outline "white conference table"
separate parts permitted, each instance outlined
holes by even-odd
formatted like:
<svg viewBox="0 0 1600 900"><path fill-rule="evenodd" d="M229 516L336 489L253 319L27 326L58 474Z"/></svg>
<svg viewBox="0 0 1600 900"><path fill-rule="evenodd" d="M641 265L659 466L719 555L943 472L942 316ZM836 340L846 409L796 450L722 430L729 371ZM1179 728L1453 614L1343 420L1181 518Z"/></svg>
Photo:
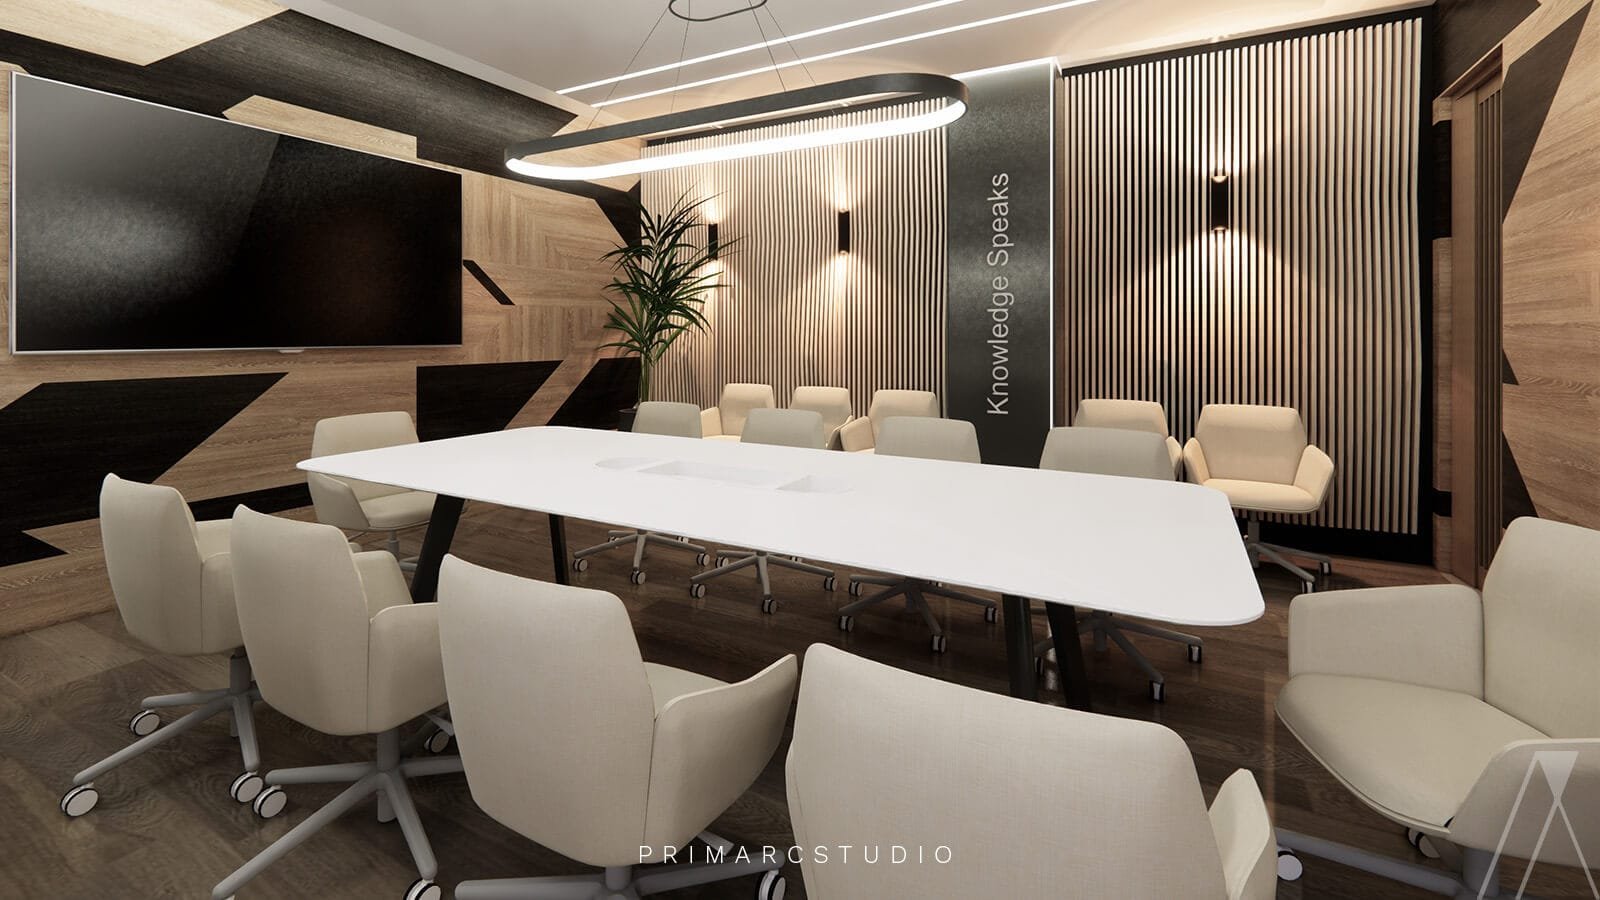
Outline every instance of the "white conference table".
<svg viewBox="0 0 1600 900"><path fill-rule="evenodd" d="M1056 642L1057 662L1070 704L1088 706L1075 606L1182 625L1225 626L1250 622L1264 613L1263 599L1227 500L1220 492L1184 483L560 427L531 427L317 458L300 462L300 470L430 492L438 496L413 580L413 600L433 600L441 561L448 549L465 499L549 514L557 581L568 582L563 521L568 516L1002 593L1012 695L1036 697L1029 599L1044 601Z"/></svg>

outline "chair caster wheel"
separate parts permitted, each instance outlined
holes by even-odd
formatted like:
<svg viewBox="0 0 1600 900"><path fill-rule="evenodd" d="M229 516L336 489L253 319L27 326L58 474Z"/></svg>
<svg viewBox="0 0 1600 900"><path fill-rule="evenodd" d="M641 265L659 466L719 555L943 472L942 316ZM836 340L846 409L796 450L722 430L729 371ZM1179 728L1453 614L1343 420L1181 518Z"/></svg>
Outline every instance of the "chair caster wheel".
<svg viewBox="0 0 1600 900"><path fill-rule="evenodd" d="M783 876L777 871L770 871L763 874L756 893L757 900L784 900L786 892L786 882Z"/></svg>
<svg viewBox="0 0 1600 900"><path fill-rule="evenodd" d="M435 754L441 754L449 747L453 737L442 729L436 729L425 739L423 746L429 752Z"/></svg>
<svg viewBox="0 0 1600 900"><path fill-rule="evenodd" d="M689 591L690 596L697 599L704 598L707 592L707 586L704 584L690 584Z"/></svg>
<svg viewBox="0 0 1600 900"><path fill-rule="evenodd" d="M1164 702L1164 683L1151 681L1150 684L1150 695L1153 702Z"/></svg>
<svg viewBox="0 0 1600 900"><path fill-rule="evenodd" d="M160 716L154 710L142 710L134 715L130 720L128 726L132 734L139 737L143 737L153 733L161 726Z"/></svg>
<svg viewBox="0 0 1600 900"><path fill-rule="evenodd" d="M643 570L635 569L630 572L629 581L635 585L640 585L646 582L646 574Z"/></svg>
<svg viewBox="0 0 1600 900"><path fill-rule="evenodd" d="M1440 859L1440 853L1434 844L1430 836L1415 829L1407 829L1406 836L1409 843L1420 853L1428 859Z"/></svg>
<svg viewBox="0 0 1600 900"><path fill-rule="evenodd" d="M941 654L947 651L947 637L943 634L932 635L930 643L930 648L932 652Z"/></svg>
<svg viewBox="0 0 1600 900"><path fill-rule="evenodd" d="M1203 646L1198 644L1193 644L1188 646L1188 653L1189 661L1193 664L1201 664L1203 655Z"/></svg>
<svg viewBox="0 0 1600 900"><path fill-rule="evenodd" d="M586 558L578 558L574 560L572 568L577 572L583 572L589 570L590 561Z"/></svg>
<svg viewBox="0 0 1600 900"><path fill-rule="evenodd" d="M825 577L823 581L823 590L833 592L836 588L836 576L830 576Z"/></svg>
<svg viewBox="0 0 1600 900"><path fill-rule="evenodd" d="M404 895L404 900L443 900L442 887L426 879L419 878L410 885Z"/></svg>
<svg viewBox="0 0 1600 900"><path fill-rule="evenodd" d="M857 597L862 597L864 590L862 582L850 581L848 588L848 592L850 596Z"/></svg>
<svg viewBox="0 0 1600 900"><path fill-rule="evenodd" d="M235 778L228 789L233 800L240 803L252 803L265 787L265 783L261 776L254 772L246 771Z"/></svg>
<svg viewBox="0 0 1600 900"><path fill-rule="evenodd" d="M1036 677L1041 677L1045 674L1047 666L1046 659L1042 656L1036 656L1034 660L1034 669Z"/></svg>
<svg viewBox="0 0 1600 900"><path fill-rule="evenodd" d="M715 557L714 566L719 568L727 565L729 561L728 558L719 555Z"/></svg>
<svg viewBox="0 0 1600 900"><path fill-rule="evenodd" d="M1279 850L1277 858L1277 876L1281 881L1292 882L1299 880L1303 873L1303 864L1292 851L1284 850Z"/></svg>
<svg viewBox="0 0 1600 900"><path fill-rule="evenodd" d="M1314 580L1302 582L1303 588L1302 593L1308 594L1316 592L1316 582Z"/></svg>
<svg viewBox="0 0 1600 900"><path fill-rule="evenodd" d="M778 609L778 602L772 595L768 595L762 598L761 610L764 614L774 614Z"/></svg>
<svg viewBox="0 0 1600 900"><path fill-rule="evenodd" d="M269 786L259 793L255 798L252 804L252 808L256 815L264 819L271 819L283 811L287 803L287 795L279 786Z"/></svg>
<svg viewBox="0 0 1600 900"><path fill-rule="evenodd" d="M91 783L74 787L65 793L59 803L60 808L65 815L74 818L80 817L86 814L94 808L98 801L98 793Z"/></svg>
<svg viewBox="0 0 1600 900"><path fill-rule="evenodd" d="M998 609L992 606L984 607L984 618L986 623L993 624L998 621Z"/></svg>
<svg viewBox="0 0 1600 900"><path fill-rule="evenodd" d="M706 552L697 553L696 560L697 565L704 567L710 562L710 555Z"/></svg>
<svg viewBox="0 0 1600 900"><path fill-rule="evenodd" d="M850 615L842 615L838 617L837 624L838 629L842 632L849 633L853 633L855 623L854 616Z"/></svg>
<svg viewBox="0 0 1600 900"><path fill-rule="evenodd" d="M1332 564L1328 562L1319 562L1318 570L1320 575L1324 576L1328 576L1332 574Z"/></svg>

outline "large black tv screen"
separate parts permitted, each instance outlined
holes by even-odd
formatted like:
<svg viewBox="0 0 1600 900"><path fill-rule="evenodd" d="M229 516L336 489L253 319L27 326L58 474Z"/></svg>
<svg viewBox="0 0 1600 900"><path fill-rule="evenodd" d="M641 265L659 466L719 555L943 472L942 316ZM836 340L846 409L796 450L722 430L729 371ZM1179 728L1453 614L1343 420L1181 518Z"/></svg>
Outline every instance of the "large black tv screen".
<svg viewBox="0 0 1600 900"><path fill-rule="evenodd" d="M461 190L460 175L35 77L15 75L11 95L11 344L13 352L54 352L448 345L461 343Z"/></svg>

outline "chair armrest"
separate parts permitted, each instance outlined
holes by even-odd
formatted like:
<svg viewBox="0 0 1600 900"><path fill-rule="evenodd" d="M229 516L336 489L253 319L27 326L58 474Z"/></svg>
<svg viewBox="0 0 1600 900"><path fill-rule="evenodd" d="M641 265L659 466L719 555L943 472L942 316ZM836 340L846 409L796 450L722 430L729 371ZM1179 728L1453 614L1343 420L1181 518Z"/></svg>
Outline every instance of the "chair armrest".
<svg viewBox="0 0 1600 900"><path fill-rule="evenodd" d="M1334 473L1334 465L1330 457L1319 448L1313 445L1308 445L1303 452L1294 483L1299 488L1311 495L1320 505L1325 498Z"/></svg>
<svg viewBox="0 0 1600 900"><path fill-rule="evenodd" d="M350 485L342 480L318 473L307 473L307 482L317 519L321 523L353 531L367 531L372 530L358 499Z"/></svg>
<svg viewBox="0 0 1600 900"><path fill-rule="evenodd" d="M1184 450L1174 437L1168 436L1166 442L1168 453L1173 469L1173 476L1175 480L1181 480L1184 466Z"/></svg>
<svg viewBox="0 0 1600 900"><path fill-rule="evenodd" d="M1289 675L1312 673L1377 678L1483 696L1483 649L1482 601L1477 591L1461 585L1447 584L1350 590L1301 595L1292 600L1289 617Z"/></svg>
<svg viewBox="0 0 1600 900"><path fill-rule="evenodd" d="M389 607L411 603L410 593L399 565L394 556L386 551L361 551L353 555L366 597L369 617Z"/></svg>
<svg viewBox="0 0 1600 900"><path fill-rule="evenodd" d="M824 443L824 448L831 450L839 450L843 449L840 436L844 428L857 418L852 415L847 415L845 421L830 431Z"/></svg>
<svg viewBox="0 0 1600 900"><path fill-rule="evenodd" d="M201 589L200 631L202 646L207 652L219 652L243 645L235 600L230 553L222 552L205 557L202 562Z"/></svg>
<svg viewBox="0 0 1600 900"><path fill-rule="evenodd" d="M1210 479L1209 471L1202 448L1197 439L1191 437L1183 447L1183 459L1188 480L1196 484L1201 484Z"/></svg>
<svg viewBox="0 0 1600 900"><path fill-rule="evenodd" d="M720 411L716 406L701 411L701 423L702 437L708 437L719 436L723 434L721 426Z"/></svg>
<svg viewBox="0 0 1600 900"><path fill-rule="evenodd" d="M798 679L798 662L792 653L778 660L759 673L744 681L675 697L666 703L656 718L643 846L680 843L704 829L748 789L769 763L782 738Z"/></svg>
<svg viewBox="0 0 1600 900"><path fill-rule="evenodd" d="M1503 844L1503 855L1568 866L1582 866L1566 829L1570 827L1578 838L1592 834L1597 823L1593 798L1600 796L1600 738L1520 740L1504 746L1489 762L1447 826L1446 838L1461 846L1493 850ZM1570 815L1572 824L1547 819L1552 810L1552 783L1561 787L1562 810ZM1541 831L1549 826L1548 840Z"/></svg>
<svg viewBox="0 0 1600 900"><path fill-rule="evenodd" d="M373 616L369 625L368 671L368 732L379 733L394 728L445 703L446 695L438 630L438 603L407 604L384 608Z"/></svg>
<svg viewBox="0 0 1600 900"><path fill-rule="evenodd" d="M839 429L839 437L842 450L853 452L870 449L876 446L870 418L861 418L849 421Z"/></svg>
<svg viewBox="0 0 1600 900"><path fill-rule="evenodd" d="M1277 846L1271 818L1254 777L1248 770L1240 769L1224 782L1210 806L1209 817L1221 859L1229 900L1270 900L1277 894Z"/></svg>

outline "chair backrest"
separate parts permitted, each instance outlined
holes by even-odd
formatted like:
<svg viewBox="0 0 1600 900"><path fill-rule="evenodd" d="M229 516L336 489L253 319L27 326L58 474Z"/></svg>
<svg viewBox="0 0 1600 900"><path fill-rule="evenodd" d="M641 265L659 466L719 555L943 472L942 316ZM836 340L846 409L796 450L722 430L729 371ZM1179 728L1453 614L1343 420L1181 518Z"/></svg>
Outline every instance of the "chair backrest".
<svg viewBox="0 0 1600 900"><path fill-rule="evenodd" d="M722 433L728 435L741 435L748 415L751 410L761 408L772 408L776 406L774 389L769 385L748 383L731 383L724 387L718 405L721 423Z"/></svg>
<svg viewBox="0 0 1600 900"><path fill-rule="evenodd" d="M975 428L969 421L915 416L895 416L884 420L877 438L875 451L878 455L919 458L974 463L981 463L981 453Z"/></svg>
<svg viewBox="0 0 1600 900"><path fill-rule="evenodd" d="M409 413L402 411L389 411L341 416L319 420L314 427L311 454L315 457L362 451L419 442L416 428ZM337 479L349 485L359 501L404 492L404 488L348 479Z"/></svg>
<svg viewBox="0 0 1600 900"><path fill-rule="evenodd" d="M1148 431L1103 427L1054 427L1048 434L1039 464L1040 468L1093 474L1165 480L1172 480L1174 474L1165 436Z"/></svg>
<svg viewBox="0 0 1600 900"><path fill-rule="evenodd" d="M814 411L822 415L825 432L830 435L849 420L852 414L849 389L841 387L813 386L801 386L795 388L789 408Z"/></svg>
<svg viewBox="0 0 1600 900"><path fill-rule="evenodd" d="M120 616L130 635L163 653L190 654L199 652L202 641L202 561L194 519L181 494L174 488L128 481L110 473L104 480L100 496L100 524L107 572Z"/></svg>
<svg viewBox="0 0 1600 900"><path fill-rule="evenodd" d="M1306 428L1298 412L1289 407L1235 404L1208 404L1203 409L1195 430L1195 438L1201 446L1211 478L1290 484L1294 483L1307 442Z"/></svg>
<svg viewBox="0 0 1600 900"><path fill-rule="evenodd" d="M625 608L616 596L601 591L543 583L489 570L450 556L443 561L439 586L441 651L451 713L470 790L476 802L493 818L540 844L578 861L635 857L644 831L655 724L653 695Z"/></svg>
<svg viewBox="0 0 1600 900"><path fill-rule="evenodd" d="M1600 680L1600 531L1543 519L1519 518L1508 527L1483 584L1484 646L1484 700L1555 738L1600 737L1600 701L1593 690Z"/></svg>
<svg viewBox="0 0 1600 900"><path fill-rule="evenodd" d="M255 678L265 701L282 713L323 733L342 735L367 732L369 608L353 555L343 533L334 526L290 520L261 514L240 505L232 518L231 549L239 623Z"/></svg>
<svg viewBox="0 0 1600 900"><path fill-rule="evenodd" d="M758 408L750 411L741 434L741 443L766 444L815 449L824 449L827 437L822 414L807 410Z"/></svg>
<svg viewBox="0 0 1600 900"><path fill-rule="evenodd" d="M856 657L826 645L813 645L806 655L786 776L791 821L800 847L881 847L878 864L862 864L859 848L845 863L833 856L819 865L808 852L801 860L808 894L840 900L893 897L1054 897L1069 889L1073 897L1226 897L1218 848L1189 751L1179 736L1161 725L1062 709L959 686ZM889 864L890 843L924 854L901 865ZM941 848L947 848L948 862L934 862Z"/></svg>
<svg viewBox="0 0 1600 900"><path fill-rule="evenodd" d="M869 411L869 419L872 425L875 442L885 420L892 417L920 417L939 418L942 413L937 395L928 391L892 389L881 389L874 392Z"/></svg>
<svg viewBox="0 0 1600 900"><path fill-rule="evenodd" d="M1166 437L1170 433L1165 411L1160 403L1151 401L1097 398L1081 399L1072 422L1073 426L1082 427L1143 431Z"/></svg>
<svg viewBox="0 0 1600 900"><path fill-rule="evenodd" d="M702 438L701 409L690 403L659 401L647 401L639 404L632 429L633 433L641 433L692 438Z"/></svg>

